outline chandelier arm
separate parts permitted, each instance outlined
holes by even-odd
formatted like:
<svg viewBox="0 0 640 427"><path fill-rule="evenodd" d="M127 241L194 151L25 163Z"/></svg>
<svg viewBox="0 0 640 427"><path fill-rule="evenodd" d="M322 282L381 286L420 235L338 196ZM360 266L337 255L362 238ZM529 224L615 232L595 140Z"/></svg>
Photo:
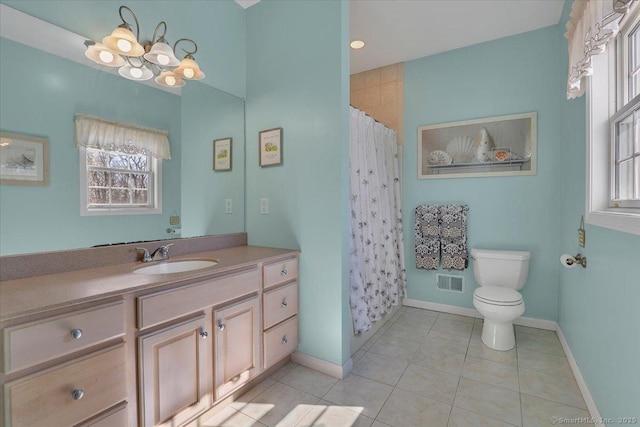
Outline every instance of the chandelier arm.
<svg viewBox="0 0 640 427"><path fill-rule="evenodd" d="M154 31L151 43L153 44L159 41L165 41L165 37L167 30L167 25L165 21L160 21L157 25ZM156 37L158 30L162 25L163 27L163 31L161 35L156 39Z"/></svg>
<svg viewBox="0 0 640 427"><path fill-rule="evenodd" d="M123 16L123 9L125 9L129 11L129 12L133 17L135 22L136 32L136 40L139 41L139 34L140 28L139 23L135 14L129 7L122 5L119 9L119 15L125 26L130 29L131 25Z"/></svg>
<svg viewBox="0 0 640 427"><path fill-rule="evenodd" d="M184 52L189 56L193 55L197 52L198 48L197 44L191 39L185 38L184 38L177 40L174 44L173 49L174 53L176 52L176 48L179 43L183 41L186 41L192 43L194 47L192 51L182 48L183 52Z"/></svg>

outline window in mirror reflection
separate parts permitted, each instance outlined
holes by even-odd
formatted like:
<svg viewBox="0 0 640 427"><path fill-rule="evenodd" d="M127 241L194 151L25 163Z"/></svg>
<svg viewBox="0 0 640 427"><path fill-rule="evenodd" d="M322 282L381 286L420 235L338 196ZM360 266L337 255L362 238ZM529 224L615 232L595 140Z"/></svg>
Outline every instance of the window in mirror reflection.
<svg viewBox="0 0 640 427"><path fill-rule="evenodd" d="M80 148L81 215L97 215L130 214L140 213L144 214L161 213L161 161L153 158L150 154L133 151L129 152L104 150L92 148Z"/></svg>

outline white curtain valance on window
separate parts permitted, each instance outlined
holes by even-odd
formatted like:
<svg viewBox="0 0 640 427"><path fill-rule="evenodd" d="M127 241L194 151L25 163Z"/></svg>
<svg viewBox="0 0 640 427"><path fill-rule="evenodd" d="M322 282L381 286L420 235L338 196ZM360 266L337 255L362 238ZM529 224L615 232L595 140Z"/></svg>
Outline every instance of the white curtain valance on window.
<svg viewBox="0 0 640 427"><path fill-rule="evenodd" d="M593 71L591 57L605 52L607 43L617 35L622 18L627 14L634 0L574 0L569 20L566 25L565 36L568 40L569 56L569 71L567 89L567 99L573 99L584 94L586 86L584 80L586 76L592 75Z"/></svg>
<svg viewBox="0 0 640 427"><path fill-rule="evenodd" d="M166 160L171 159L168 137L168 132L125 123L110 121L100 118L77 114L75 118L76 136L76 147L94 148L115 151L121 151L129 153L148 154L156 158Z"/></svg>

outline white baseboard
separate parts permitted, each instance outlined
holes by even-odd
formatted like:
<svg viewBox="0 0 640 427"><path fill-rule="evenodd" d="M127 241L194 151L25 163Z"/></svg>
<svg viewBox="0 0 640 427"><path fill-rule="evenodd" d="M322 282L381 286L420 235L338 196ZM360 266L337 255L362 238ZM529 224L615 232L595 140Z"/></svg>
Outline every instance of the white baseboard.
<svg viewBox="0 0 640 427"><path fill-rule="evenodd" d="M339 379L344 379L353 368L353 363L352 358L349 358L347 362L343 365L335 364L298 351L291 354L291 360L296 363L317 371Z"/></svg>
<svg viewBox="0 0 640 427"><path fill-rule="evenodd" d="M402 305L407 306L454 314L477 318L482 318L482 315L475 309L430 302L420 300L405 298ZM517 325L531 327L540 329L556 331L558 326L557 322L549 320L536 318L520 317L513 322Z"/></svg>
<svg viewBox="0 0 640 427"><path fill-rule="evenodd" d="M592 419L598 420L602 418L594 400L583 377L575 359L573 356L569 346L559 324L558 325L556 331L561 343L563 349L582 395L588 410ZM595 423L595 427L607 427L602 423Z"/></svg>

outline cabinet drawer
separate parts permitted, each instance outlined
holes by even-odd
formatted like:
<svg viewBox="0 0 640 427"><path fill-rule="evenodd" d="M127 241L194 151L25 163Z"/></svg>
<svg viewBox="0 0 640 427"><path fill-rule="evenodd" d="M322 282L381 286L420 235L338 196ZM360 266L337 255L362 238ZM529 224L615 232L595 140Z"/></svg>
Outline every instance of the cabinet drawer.
<svg viewBox="0 0 640 427"><path fill-rule="evenodd" d="M119 406L119 409L111 410L107 412L107 413L81 425L80 427L127 427L127 410L126 406Z"/></svg>
<svg viewBox="0 0 640 427"><path fill-rule="evenodd" d="M264 352L265 370L294 351L298 345L298 318L296 316L264 333Z"/></svg>
<svg viewBox="0 0 640 427"><path fill-rule="evenodd" d="M125 334L123 302L112 304L70 314L7 328L3 331L5 355L4 360L4 372L9 373L24 368L88 347L115 337L121 336Z"/></svg>
<svg viewBox="0 0 640 427"><path fill-rule="evenodd" d="M196 284L140 297L138 299L138 328L142 329L151 326L156 325L192 313L210 306L215 305L259 291L260 285L260 277L258 269L251 270L203 281Z"/></svg>
<svg viewBox="0 0 640 427"><path fill-rule="evenodd" d="M263 307L264 329L267 329L290 317L298 313L298 285L296 281L280 288L264 293Z"/></svg>
<svg viewBox="0 0 640 427"><path fill-rule="evenodd" d="M271 264L269 264L264 266L264 288L266 289L270 287L290 280L297 279L298 275L298 262L297 258L291 258Z"/></svg>
<svg viewBox="0 0 640 427"><path fill-rule="evenodd" d="M109 408L126 399L126 368L124 346L117 347L34 376L12 382L5 385L5 403L7 422L11 427L23 427L42 426L53 427L74 425Z"/></svg>

